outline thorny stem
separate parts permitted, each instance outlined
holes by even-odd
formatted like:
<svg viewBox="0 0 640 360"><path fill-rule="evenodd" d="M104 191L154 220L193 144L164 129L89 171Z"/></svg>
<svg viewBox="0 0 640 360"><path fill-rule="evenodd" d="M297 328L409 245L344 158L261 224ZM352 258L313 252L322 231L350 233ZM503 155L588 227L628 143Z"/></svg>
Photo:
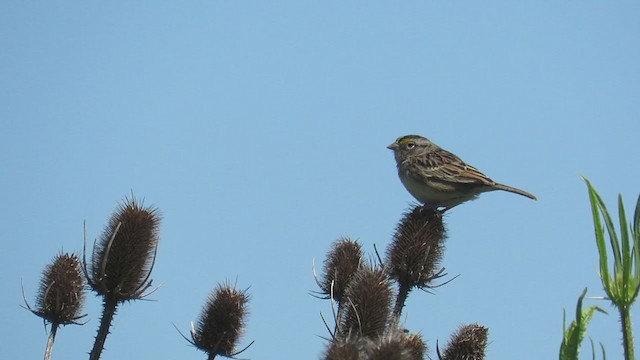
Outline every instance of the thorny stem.
<svg viewBox="0 0 640 360"><path fill-rule="evenodd" d="M634 347L632 331L631 326L631 315L628 307L619 307L623 336L623 341L625 360L635 360Z"/></svg>
<svg viewBox="0 0 640 360"><path fill-rule="evenodd" d="M56 335L59 324L55 322L51 324L51 330L48 339L45 351L44 359L46 360L50 360Z"/></svg>
<svg viewBox="0 0 640 360"><path fill-rule="evenodd" d="M398 290L398 294L396 300L393 312L393 320L396 325L399 322L400 316L411 288L410 286L406 286L400 285Z"/></svg>
<svg viewBox="0 0 640 360"><path fill-rule="evenodd" d="M116 311L117 301L113 300L108 297L105 297L103 303L103 312L99 329L95 339L94 346L90 354L90 360L98 360L104 347L104 345L106 338L109 333L109 329L114 315Z"/></svg>

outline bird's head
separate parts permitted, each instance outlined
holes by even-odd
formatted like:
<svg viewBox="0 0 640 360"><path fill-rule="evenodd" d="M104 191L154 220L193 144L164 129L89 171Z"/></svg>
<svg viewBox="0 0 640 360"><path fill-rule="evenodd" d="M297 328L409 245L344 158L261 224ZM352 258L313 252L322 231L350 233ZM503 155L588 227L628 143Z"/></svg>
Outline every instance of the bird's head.
<svg viewBox="0 0 640 360"><path fill-rule="evenodd" d="M397 138L395 142L386 147L393 151L396 159L399 163L411 156L421 156L438 148L439 147L423 136L417 135L405 135Z"/></svg>

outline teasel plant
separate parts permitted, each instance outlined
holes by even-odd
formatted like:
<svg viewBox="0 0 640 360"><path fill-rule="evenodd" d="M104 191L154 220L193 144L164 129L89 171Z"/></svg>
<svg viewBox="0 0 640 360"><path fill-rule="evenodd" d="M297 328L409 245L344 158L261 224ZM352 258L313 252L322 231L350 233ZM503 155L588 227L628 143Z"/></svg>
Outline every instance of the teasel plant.
<svg viewBox="0 0 640 360"><path fill-rule="evenodd" d="M398 323L409 292L416 288L426 290L440 286L448 282L435 285L435 281L447 275L444 267L440 266L445 249L446 231L443 221L443 211L420 205L414 205L410 210L404 213L397 226L391 242L387 249L384 267L390 278L396 281L398 290L393 311L394 318Z"/></svg>
<svg viewBox="0 0 640 360"><path fill-rule="evenodd" d="M237 345L245 330L249 298L247 291L238 290L231 284L221 284L210 294L203 308L200 316L196 324L191 324L190 340L178 330L183 338L198 349L206 353L208 360L212 360L219 356L233 358L246 350L252 345L253 341L241 350L236 350Z"/></svg>
<svg viewBox="0 0 640 360"><path fill-rule="evenodd" d="M90 264L86 260L86 234L85 238L85 250L83 256L83 269L90 287L103 301L103 311L99 327L93 347L90 353L90 360L96 360L100 358L114 316L117 308L122 302L144 299L153 291L148 291L152 285L151 275L155 262L159 239L159 230L161 218L157 208L144 206L143 202L132 196L125 199L114 212L108 222L102 234L94 244Z"/></svg>
<svg viewBox="0 0 640 360"><path fill-rule="evenodd" d="M410 332L400 326L400 319L406 300L413 289L420 289L428 292L451 281L436 282L447 275L441 263L445 247L446 231L443 220L444 211L414 204L400 219L383 261L376 249L377 263L364 261L360 244L344 237L333 243L325 261L323 274L320 279L314 274L323 298L335 300L338 304L338 311L333 312L336 325L335 331L331 331L324 318L325 325L331 336L323 356L323 360L364 360L391 359L416 360L423 359L429 350L421 334ZM443 359L484 359L488 330L474 323L458 330L445 350Z"/></svg>
<svg viewBox="0 0 640 360"><path fill-rule="evenodd" d="M354 275L345 291L345 296L348 301L348 305L342 317L338 319L341 325L339 327L340 333L336 335L343 338L348 338L355 335L357 337L375 339L384 334L386 329L389 317L392 293L391 285L389 280L384 272L381 268L369 265L363 267Z"/></svg>
<svg viewBox="0 0 640 360"><path fill-rule="evenodd" d="M618 195L619 235L612 218L603 200L588 179L584 178L588 189L593 219L596 242L599 255L599 273L603 287L608 299L619 312L621 326L625 360L634 360L635 356L631 319L631 308L637 298L640 291L640 197L638 197L632 222L628 222L625 212L622 196ZM609 259L610 254L613 258L612 264ZM607 247L606 235L608 235L608 245Z"/></svg>
<svg viewBox="0 0 640 360"><path fill-rule="evenodd" d="M325 260L322 275L318 277L315 270L315 263L313 267L314 278L320 290L319 292L312 292L312 296L323 299L330 299L335 319L341 318L347 303L345 294L348 286L352 278L364 264L362 247L360 243L347 237L341 237L332 244ZM335 321L335 329L329 333L335 333L338 329L339 322ZM323 318L324 322L328 329L327 321ZM335 301L337 311L333 307Z"/></svg>
<svg viewBox="0 0 640 360"><path fill-rule="evenodd" d="M393 296L393 287L388 275L380 264L364 260L361 244L344 236L333 243L324 262L324 268L320 279L316 276L314 267L314 276L320 289L314 296L331 300L335 329L331 330L326 320L322 318L331 337L323 358L327 360L358 359L410 359L422 359L426 351L426 345L419 334L412 334L391 325L391 308ZM337 303L337 310L332 306Z"/></svg>
<svg viewBox="0 0 640 360"><path fill-rule="evenodd" d="M85 297L85 280L82 273L80 261L75 254L61 253L54 257L52 262L46 266L43 272L34 308L29 305L23 292L23 296L26 308L36 315L42 318L45 324L49 323L51 327L46 345L44 359L49 360L52 355L53 346L59 326L73 324L82 325L77 321L87 315L81 315Z"/></svg>
<svg viewBox="0 0 640 360"><path fill-rule="evenodd" d="M353 276L345 290L344 299L347 303L341 317L335 320L338 324L336 332L332 334L332 338L324 355L324 360L369 359L367 360L387 359L392 360L396 359L417 360L422 359L426 351L426 345L419 334L411 334L394 326L390 326L390 320L392 297L392 285L386 273L380 266L369 264L363 264Z"/></svg>

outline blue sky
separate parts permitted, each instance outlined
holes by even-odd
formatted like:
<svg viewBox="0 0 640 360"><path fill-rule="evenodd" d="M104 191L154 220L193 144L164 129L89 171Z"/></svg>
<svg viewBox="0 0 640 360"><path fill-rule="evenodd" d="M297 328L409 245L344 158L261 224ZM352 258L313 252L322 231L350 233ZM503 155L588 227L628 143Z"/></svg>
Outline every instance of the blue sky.
<svg viewBox="0 0 640 360"><path fill-rule="evenodd" d="M454 209L446 218L449 234L443 266L458 279L432 293L413 292L405 310L407 329L421 332L431 348L444 343L459 324L477 322L490 328L489 359L555 359L561 336L563 307L572 318L577 297L586 285L591 296L603 295L597 274L597 258L587 194L581 175L588 176L612 208L618 192L622 192L630 213L640 190L637 154L640 125L640 3L631 1L410 1L404 2L220 1L99 3L74 1L64 3L0 2L0 192L1 264L0 358L41 358L47 337L40 320L21 308L20 280L32 302L42 269L58 251L81 251L84 219L91 239L99 236L112 210L130 192L161 209L164 218L153 283L163 284L150 301L124 304L117 314L102 359L202 359L205 355L188 346L172 326L187 332L210 291L220 282L233 281L252 294L247 331L241 344L256 343L241 356L253 359L315 359L323 351L326 333L319 314L330 316L330 303L313 298L312 261L321 262L332 241L341 236L357 237L369 253L387 246L397 221L413 200L397 178L392 153L384 147L401 135L418 132L453 152L494 179L537 194L537 202L503 192L490 193ZM99 321L100 300L90 294L86 308L89 322L82 327L65 327L58 334L53 358L86 359ZM591 302L610 310L608 317L597 313L588 335L604 343L610 359L620 358L618 319L606 302Z"/></svg>

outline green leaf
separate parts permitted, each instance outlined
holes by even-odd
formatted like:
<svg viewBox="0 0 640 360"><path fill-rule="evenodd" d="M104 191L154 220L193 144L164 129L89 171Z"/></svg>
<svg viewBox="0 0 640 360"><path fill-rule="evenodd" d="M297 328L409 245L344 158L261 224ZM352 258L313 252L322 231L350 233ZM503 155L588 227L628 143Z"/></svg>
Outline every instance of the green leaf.
<svg viewBox="0 0 640 360"><path fill-rule="evenodd" d="M582 306L583 300L588 290L585 288L580 296L579 296L576 308L576 319L568 326L570 327L564 329L563 340L561 344L559 356L559 360L578 360L580 346L585 336L588 324L596 310L605 313L607 312L596 306L592 306L583 311Z"/></svg>
<svg viewBox="0 0 640 360"><path fill-rule="evenodd" d="M594 343L593 339L590 338L590 341L592 353L592 359L595 360L596 360L595 344ZM599 344L601 349L602 355L602 360L606 360L606 352L603 344L600 342Z"/></svg>
<svg viewBox="0 0 640 360"><path fill-rule="evenodd" d="M636 282L640 282L640 197L639 195L636 205L634 215L634 219L631 232L633 244L633 249L632 249L634 264L634 278ZM631 302L635 301L638 295L638 291L640 288L640 284L636 284L635 287L636 287L635 292L631 299Z"/></svg>
<svg viewBox="0 0 640 360"><path fill-rule="evenodd" d="M636 240L640 234L640 197L639 195L636 205L634 215L633 232L632 232L635 236Z"/></svg>
<svg viewBox="0 0 640 360"><path fill-rule="evenodd" d="M603 201L599 194L594 189L593 191L597 199L598 206L603 217L609 235L610 243L614 257L614 270L617 274L622 269L619 269L622 263L622 256L620 251L618 238L615 227L611 218L610 214Z"/></svg>
<svg viewBox="0 0 640 360"><path fill-rule="evenodd" d="M598 205L598 195L587 178L583 178L588 187L592 213L596 240L599 256L599 261L600 275L604 290L610 298L614 297L611 287L611 281L609 273L607 251L604 236L604 230L601 221Z"/></svg>
<svg viewBox="0 0 640 360"><path fill-rule="evenodd" d="M618 197L618 207L622 246L622 258L621 275L622 279L621 288L621 301L624 306L628 305L629 301L632 296L630 279L632 268L631 248L627 221L624 207L622 197L620 194Z"/></svg>

